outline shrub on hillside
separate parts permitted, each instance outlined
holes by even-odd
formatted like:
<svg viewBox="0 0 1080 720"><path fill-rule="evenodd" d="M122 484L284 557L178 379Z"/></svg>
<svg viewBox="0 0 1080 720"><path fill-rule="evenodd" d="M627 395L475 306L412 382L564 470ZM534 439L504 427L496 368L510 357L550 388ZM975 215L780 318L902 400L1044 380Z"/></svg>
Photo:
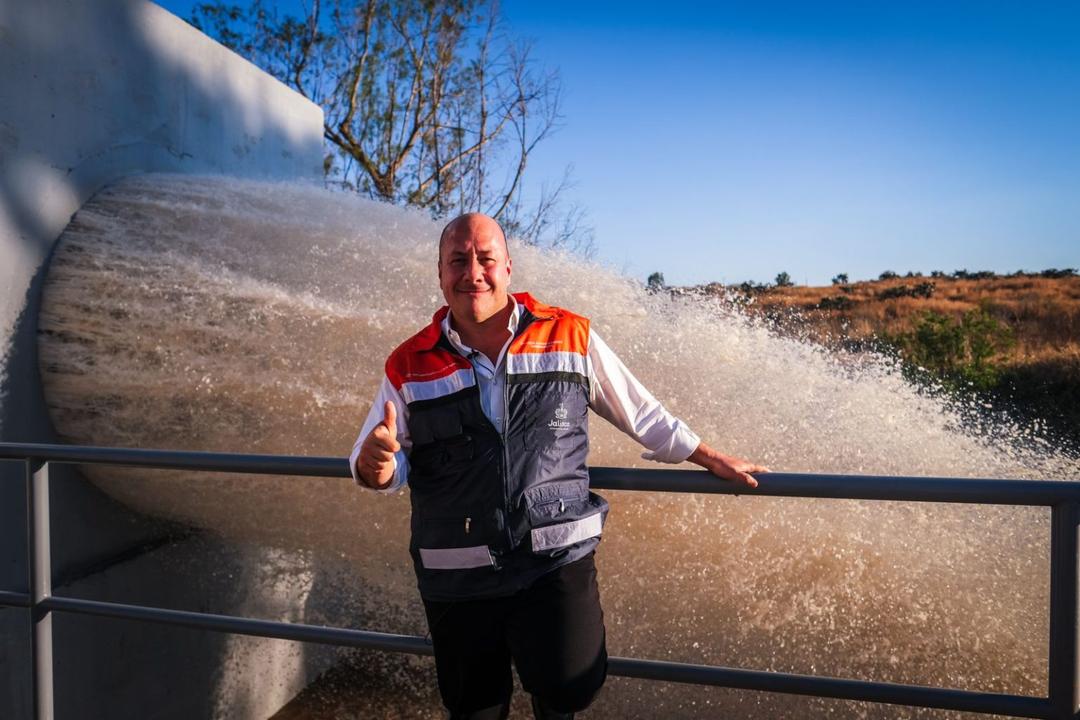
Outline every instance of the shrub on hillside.
<svg viewBox="0 0 1080 720"><path fill-rule="evenodd" d="M957 388L969 386L979 390L991 389L999 382L1001 370L993 361L994 357L1008 350L1015 342L1013 331L994 317L984 308L968 311L959 321L931 310L922 314L913 331L890 338L908 362L936 376L948 387Z"/></svg>
<svg viewBox="0 0 1080 720"><path fill-rule="evenodd" d="M906 297L921 298L928 298L932 296L936 285L932 282L923 282L914 286L902 285L885 289L877 293L876 297L883 300L885 299Z"/></svg>
<svg viewBox="0 0 1080 720"><path fill-rule="evenodd" d="M1076 452L1080 451L1080 356L1047 358L1022 365L1014 365L1003 370L1000 383L1004 393L1015 409L1028 418L1037 420L1059 435Z"/></svg>
<svg viewBox="0 0 1080 720"><path fill-rule="evenodd" d="M766 284L762 283L756 283L752 281L747 281L738 285L738 289L742 292L748 295L757 294L767 291L770 287Z"/></svg>
<svg viewBox="0 0 1080 720"><path fill-rule="evenodd" d="M970 272L965 269L953 271L953 277L957 279L974 280L994 279L998 276L992 271L987 270Z"/></svg>
<svg viewBox="0 0 1080 720"><path fill-rule="evenodd" d="M849 310L853 307L854 303L849 297L842 295L822 298L817 307L823 310L832 310L845 311Z"/></svg>

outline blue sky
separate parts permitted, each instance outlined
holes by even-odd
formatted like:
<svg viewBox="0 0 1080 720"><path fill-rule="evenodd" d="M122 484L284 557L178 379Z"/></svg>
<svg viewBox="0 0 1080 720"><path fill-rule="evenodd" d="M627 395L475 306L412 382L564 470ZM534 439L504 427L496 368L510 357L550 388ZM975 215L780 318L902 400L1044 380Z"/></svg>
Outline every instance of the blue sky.
<svg viewBox="0 0 1080 720"><path fill-rule="evenodd" d="M576 184L568 195L587 209L596 233L598 259L638 278L661 270L669 283L768 281L784 270L798 283L825 284L839 271L856 278L875 277L884 270L1017 270L1080 265L1080 3L780 2L583 2L506 0L501 7L510 33L532 41L535 60L561 72L564 126L531 156L531 181L556 183L567 165L573 165ZM171 0L159 3L186 19L193 1Z"/></svg>

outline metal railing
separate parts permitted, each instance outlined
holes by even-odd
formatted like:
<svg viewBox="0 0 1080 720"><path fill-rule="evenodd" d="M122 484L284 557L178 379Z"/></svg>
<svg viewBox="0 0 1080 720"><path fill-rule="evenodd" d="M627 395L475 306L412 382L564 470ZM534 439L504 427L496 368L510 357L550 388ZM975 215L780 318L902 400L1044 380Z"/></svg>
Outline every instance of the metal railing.
<svg viewBox="0 0 1080 720"><path fill-rule="evenodd" d="M1051 507L1048 696L1036 697L749 670L630 658L610 657L610 674L635 678L1054 720L1079 720L1078 705L1078 529L1080 525L1080 482L820 475L773 473L755 490L720 482L703 471L591 468L592 486L601 489L790 497L1041 506ZM56 596L52 592L48 463L102 464L221 472L350 478L347 461L337 458L249 455L0 443L0 460L21 460L25 466L28 533L28 593L0 590L0 605L29 608L32 622L33 694L35 718L53 718L52 612L67 612L144 621L212 631L425 655L431 654L430 645L421 637L188 612Z"/></svg>

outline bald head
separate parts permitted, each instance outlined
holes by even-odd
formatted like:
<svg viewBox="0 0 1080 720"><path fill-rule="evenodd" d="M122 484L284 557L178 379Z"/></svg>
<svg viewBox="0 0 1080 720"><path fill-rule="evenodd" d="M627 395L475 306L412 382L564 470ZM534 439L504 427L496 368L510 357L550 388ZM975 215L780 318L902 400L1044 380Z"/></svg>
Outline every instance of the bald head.
<svg viewBox="0 0 1080 720"><path fill-rule="evenodd" d="M488 320L501 313L509 313L512 307L507 292L512 269L504 232L493 218L479 213L469 213L453 219L441 233L438 269L440 284L459 332L471 326L475 331ZM503 321L499 333L505 333L506 325Z"/></svg>
<svg viewBox="0 0 1080 720"><path fill-rule="evenodd" d="M460 238L467 238L485 236L489 236L501 243L504 252L509 258L509 251L505 236L501 227L493 218L481 213L467 213L459 216L450 221L444 228L440 236L439 253L441 258L448 242Z"/></svg>

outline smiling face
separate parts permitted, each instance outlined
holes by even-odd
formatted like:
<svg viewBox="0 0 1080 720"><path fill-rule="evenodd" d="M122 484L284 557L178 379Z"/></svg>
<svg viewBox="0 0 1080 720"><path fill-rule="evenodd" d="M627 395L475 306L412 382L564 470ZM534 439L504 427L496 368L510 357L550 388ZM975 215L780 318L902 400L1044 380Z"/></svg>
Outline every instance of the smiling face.
<svg viewBox="0 0 1080 720"><path fill-rule="evenodd" d="M479 214L466 214L452 221L445 229L440 241L440 254L438 266L440 285L454 319L464 323L481 323L506 308L509 300L507 291L511 273L511 263L504 236L498 224L492 218Z"/></svg>

